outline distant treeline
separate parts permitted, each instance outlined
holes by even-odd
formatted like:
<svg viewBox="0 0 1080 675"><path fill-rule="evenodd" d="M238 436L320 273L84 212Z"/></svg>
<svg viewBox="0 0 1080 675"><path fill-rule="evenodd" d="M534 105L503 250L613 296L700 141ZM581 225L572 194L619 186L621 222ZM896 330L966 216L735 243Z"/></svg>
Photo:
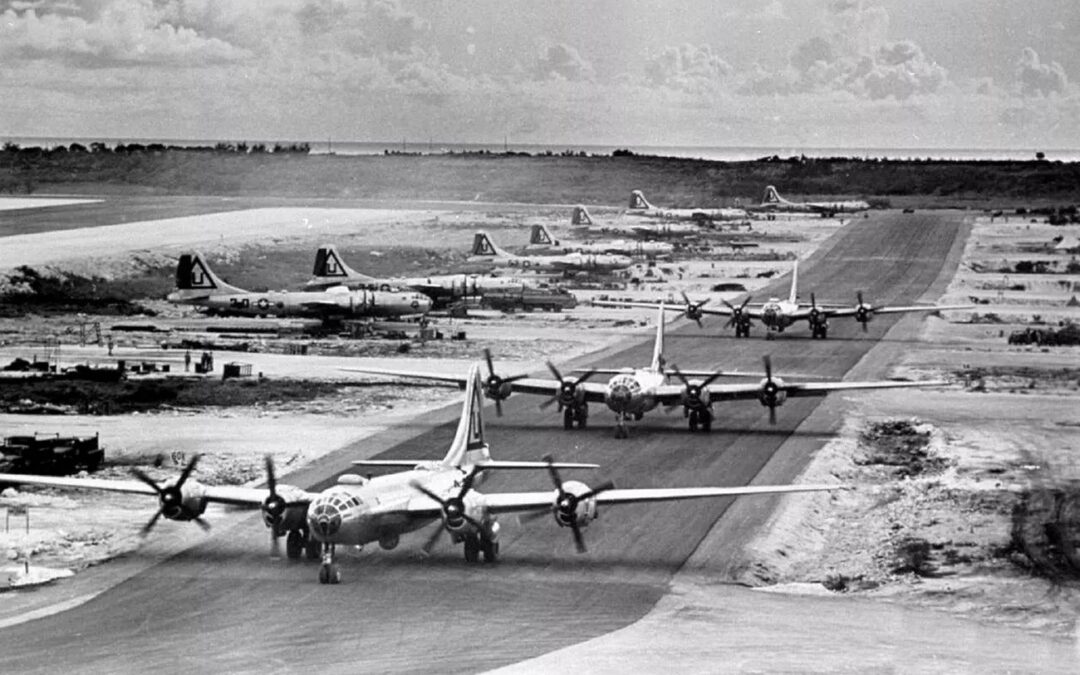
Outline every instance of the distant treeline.
<svg viewBox="0 0 1080 675"><path fill-rule="evenodd" d="M8 143L0 151L0 192L116 193L399 199L431 199L606 204L624 204L632 189L642 189L653 203L665 206L715 206L758 202L766 185L775 185L784 195L798 199L847 196L909 204L960 204L974 200L1005 205L1028 199L1072 203L1080 202L1080 164L1053 161L901 160L856 158L766 157L751 161L729 162L638 155L620 148L609 156L586 156L576 151L535 153L482 151L417 155L388 150L384 155L316 155L305 143L269 146L263 144L225 143L199 148L161 145L123 144L111 148L96 142L87 147L23 148Z"/></svg>

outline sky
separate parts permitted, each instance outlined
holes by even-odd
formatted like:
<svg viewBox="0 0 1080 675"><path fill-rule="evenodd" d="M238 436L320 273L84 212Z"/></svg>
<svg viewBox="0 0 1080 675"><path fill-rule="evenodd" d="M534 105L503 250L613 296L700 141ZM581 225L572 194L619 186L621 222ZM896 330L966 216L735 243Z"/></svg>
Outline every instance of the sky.
<svg viewBox="0 0 1080 675"><path fill-rule="evenodd" d="M992 149L1062 150L1080 148L1080 2L1073 0L683 0L679 2L628 0L0 0L0 136L153 139L420 141L570 145Z"/></svg>

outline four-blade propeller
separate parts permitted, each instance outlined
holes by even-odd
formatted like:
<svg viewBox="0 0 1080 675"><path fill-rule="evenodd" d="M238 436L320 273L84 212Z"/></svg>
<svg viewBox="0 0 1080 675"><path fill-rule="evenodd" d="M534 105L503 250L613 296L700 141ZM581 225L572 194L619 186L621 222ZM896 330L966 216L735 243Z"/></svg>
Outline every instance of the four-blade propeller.
<svg viewBox="0 0 1080 675"><path fill-rule="evenodd" d="M306 502L287 502L277 491L277 484L274 465L272 456L268 454L265 458L268 494L261 507L270 530L271 544L271 557L280 557L279 529L287 509Z"/></svg>
<svg viewBox="0 0 1080 675"><path fill-rule="evenodd" d="M693 321L701 328L703 327L701 320L704 315L702 311L702 307L709 302L708 298L697 303L692 302L684 290L681 295L686 304L686 308L683 313L685 317Z"/></svg>
<svg viewBox="0 0 1080 675"><path fill-rule="evenodd" d="M863 297L863 293L859 289L857 296L858 303L855 312L855 319L861 324L863 333L868 332L868 323L872 317L874 307L865 303Z"/></svg>
<svg viewBox="0 0 1080 675"><path fill-rule="evenodd" d="M769 424L776 424L776 409L779 404L779 399L780 385L773 379L772 372L771 359L769 355L763 356L763 363L765 371L765 380L762 386L761 399L764 404L769 408Z"/></svg>
<svg viewBox="0 0 1080 675"><path fill-rule="evenodd" d="M565 407L570 407L577 401L577 387L594 375L596 371L593 369L588 370L574 380L564 379L560 372L551 361L547 361L546 364L551 373L560 383L560 387L559 392L547 400L541 403L539 407L544 410L549 407L554 403L558 403L560 412Z"/></svg>
<svg viewBox="0 0 1080 675"><path fill-rule="evenodd" d="M441 536L445 529L459 529L464 523L468 523L480 533L484 530L483 524L467 514L464 499L467 493L472 489L476 475L481 471L483 467L474 467L472 471L463 479L461 488L457 495L444 499L416 480L410 481L410 486L439 504L443 512L445 527L439 527L422 547L423 552L428 554Z"/></svg>
<svg viewBox="0 0 1080 675"><path fill-rule="evenodd" d="M159 499L159 509L145 526L141 529L140 535L145 537L153 528L162 515L173 518L182 515L184 506L182 487L194 470L201 456L196 454L191 459L175 482L164 486L160 485L138 468L133 468L132 473L135 477L155 490ZM191 519L205 530L209 530L210 526L200 515Z"/></svg>
<svg viewBox="0 0 1080 675"><path fill-rule="evenodd" d="M549 454L542 458L548 465L548 472L557 491L555 510L561 522L565 523L571 530L577 551L582 554L588 551L578 522L576 509L579 503L590 499L603 492L614 488L614 482L608 481L580 495L566 491L557 469L554 464L554 458Z"/></svg>
<svg viewBox="0 0 1080 675"><path fill-rule="evenodd" d="M485 395L495 401L496 411L497 416L502 416L502 401L510 395L507 385L517 380L525 378L527 374L518 375L509 377L503 377L496 374L494 369L492 356L490 350L485 348L483 352L489 374L484 383Z"/></svg>
<svg viewBox="0 0 1080 675"><path fill-rule="evenodd" d="M708 407L709 401L702 399L702 394L707 386L712 382L724 374L721 372L716 372L712 374L703 381L696 383L690 381L679 369L676 364L672 364L672 372L683 384L685 388L683 398L682 404L692 408ZM666 409L671 410L681 404L679 403L674 403Z"/></svg>
<svg viewBox="0 0 1080 675"><path fill-rule="evenodd" d="M726 325L728 327L745 324L749 319L743 317L743 313L746 307L751 300L751 296L747 296L739 306L735 306L726 300L721 301L730 309L732 313Z"/></svg>

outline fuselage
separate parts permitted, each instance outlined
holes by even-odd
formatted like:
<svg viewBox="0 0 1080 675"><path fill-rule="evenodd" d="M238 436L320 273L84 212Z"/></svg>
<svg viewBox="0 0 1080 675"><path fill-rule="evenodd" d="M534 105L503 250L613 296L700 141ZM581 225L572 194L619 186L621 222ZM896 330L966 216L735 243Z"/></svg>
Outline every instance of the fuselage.
<svg viewBox="0 0 1080 675"><path fill-rule="evenodd" d="M626 369L625 371L612 376L608 382L605 393L605 403L614 413L630 415L639 415L654 409L659 403L656 393L657 388L667 382L667 375L648 369Z"/></svg>
<svg viewBox="0 0 1080 675"><path fill-rule="evenodd" d="M771 298L762 306L761 315L761 322L772 329L782 329L788 327L794 322L793 316L799 308L798 304L782 300L778 298Z"/></svg>
<svg viewBox="0 0 1080 675"><path fill-rule="evenodd" d="M413 500L429 500L412 485L413 481L421 484L433 493L449 496L459 490L466 475L463 470L438 468L433 470L418 469L375 477L356 485L338 484L326 489L310 503L307 513L308 527L313 537L323 542L358 546L377 541L396 544L396 538L438 520L439 516L420 518L405 516L405 507ZM466 497L466 512L477 510L483 498L479 493L471 490ZM477 476L475 484L480 484L482 475Z"/></svg>
<svg viewBox="0 0 1080 675"><path fill-rule="evenodd" d="M210 294L180 290L170 294L169 301L178 304L188 304L206 309L218 314L245 316L314 317L397 316L427 312L431 307L431 300L426 295L410 291L377 292L364 290L349 290L342 287L325 291L274 291L262 293L249 292Z"/></svg>
<svg viewBox="0 0 1080 675"><path fill-rule="evenodd" d="M629 213L646 217L664 220L715 221L745 220L749 216L745 210L733 208L689 208L665 209L652 207L646 209L630 210Z"/></svg>

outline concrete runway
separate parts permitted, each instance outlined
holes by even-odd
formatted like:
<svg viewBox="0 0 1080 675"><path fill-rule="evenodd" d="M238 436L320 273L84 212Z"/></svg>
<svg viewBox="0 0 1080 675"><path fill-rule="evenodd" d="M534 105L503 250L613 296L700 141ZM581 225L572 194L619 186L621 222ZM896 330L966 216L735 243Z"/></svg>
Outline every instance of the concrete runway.
<svg viewBox="0 0 1080 675"><path fill-rule="evenodd" d="M443 542L428 559L416 553L429 529L405 539L397 551L366 550L354 557L342 556L344 580L340 586L319 586L314 564L267 560L268 535L256 516L247 517L72 610L0 630L0 672L110 671L289 672L317 668L322 672L470 672L510 664L618 629L642 617L666 591L670 580L691 555L704 560L699 544L736 549L742 540L709 536L723 521L732 499L682 504L627 506L608 510L585 531L590 554L576 555L569 532L544 519L519 526L511 519L503 519L503 559L497 566L465 565L459 548ZM588 431L564 432L554 411L538 412L536 397L516 397L505 403L505 418L488 417L489 441L496 459L536 459L548 451L567 461L594 461L604 468L595 475L574 476L595 484L609 477L620 487L723 485L788 481L804 467L807 456L761 471L820 400L794 399L778 410L779 424L770 427L765 409L753 401L721 405L713 434L689 434L682 414L654 411L632 429L630 440L613 439L609 412L594 406ZM853 301L860 288L869 302L906 303L917 300L958 257L957 237L966 231L960 215L883 213L852 221L799 267L802 297L814 289L820 301ZM828 341L811 340L806 326L797 326L770 342L756 326L750 340L734 340L716 319L707 320L704 332L690 323L673 332L667 344L668 360L684 368L760 368L761 355L771 353L778 376L787 371L840 377L849 372L899 318L889 315L872 322L864 335L854 321L833 321ZM327 485L357 456L437 458L451 440L458 404L338 452L284 479L306 487ZM647 364L652 340L643 336L632 347L608 350L586 362L604 367ZM483 491L550 488L543 472L507 472L485 483ZM769 512L743 503L737 529L750 532ZM884 375L888 362L859 364L859 377ZM786 276L769 290L786 295ZM718 563L715 573L721 579L726 566Z"/></svg>

